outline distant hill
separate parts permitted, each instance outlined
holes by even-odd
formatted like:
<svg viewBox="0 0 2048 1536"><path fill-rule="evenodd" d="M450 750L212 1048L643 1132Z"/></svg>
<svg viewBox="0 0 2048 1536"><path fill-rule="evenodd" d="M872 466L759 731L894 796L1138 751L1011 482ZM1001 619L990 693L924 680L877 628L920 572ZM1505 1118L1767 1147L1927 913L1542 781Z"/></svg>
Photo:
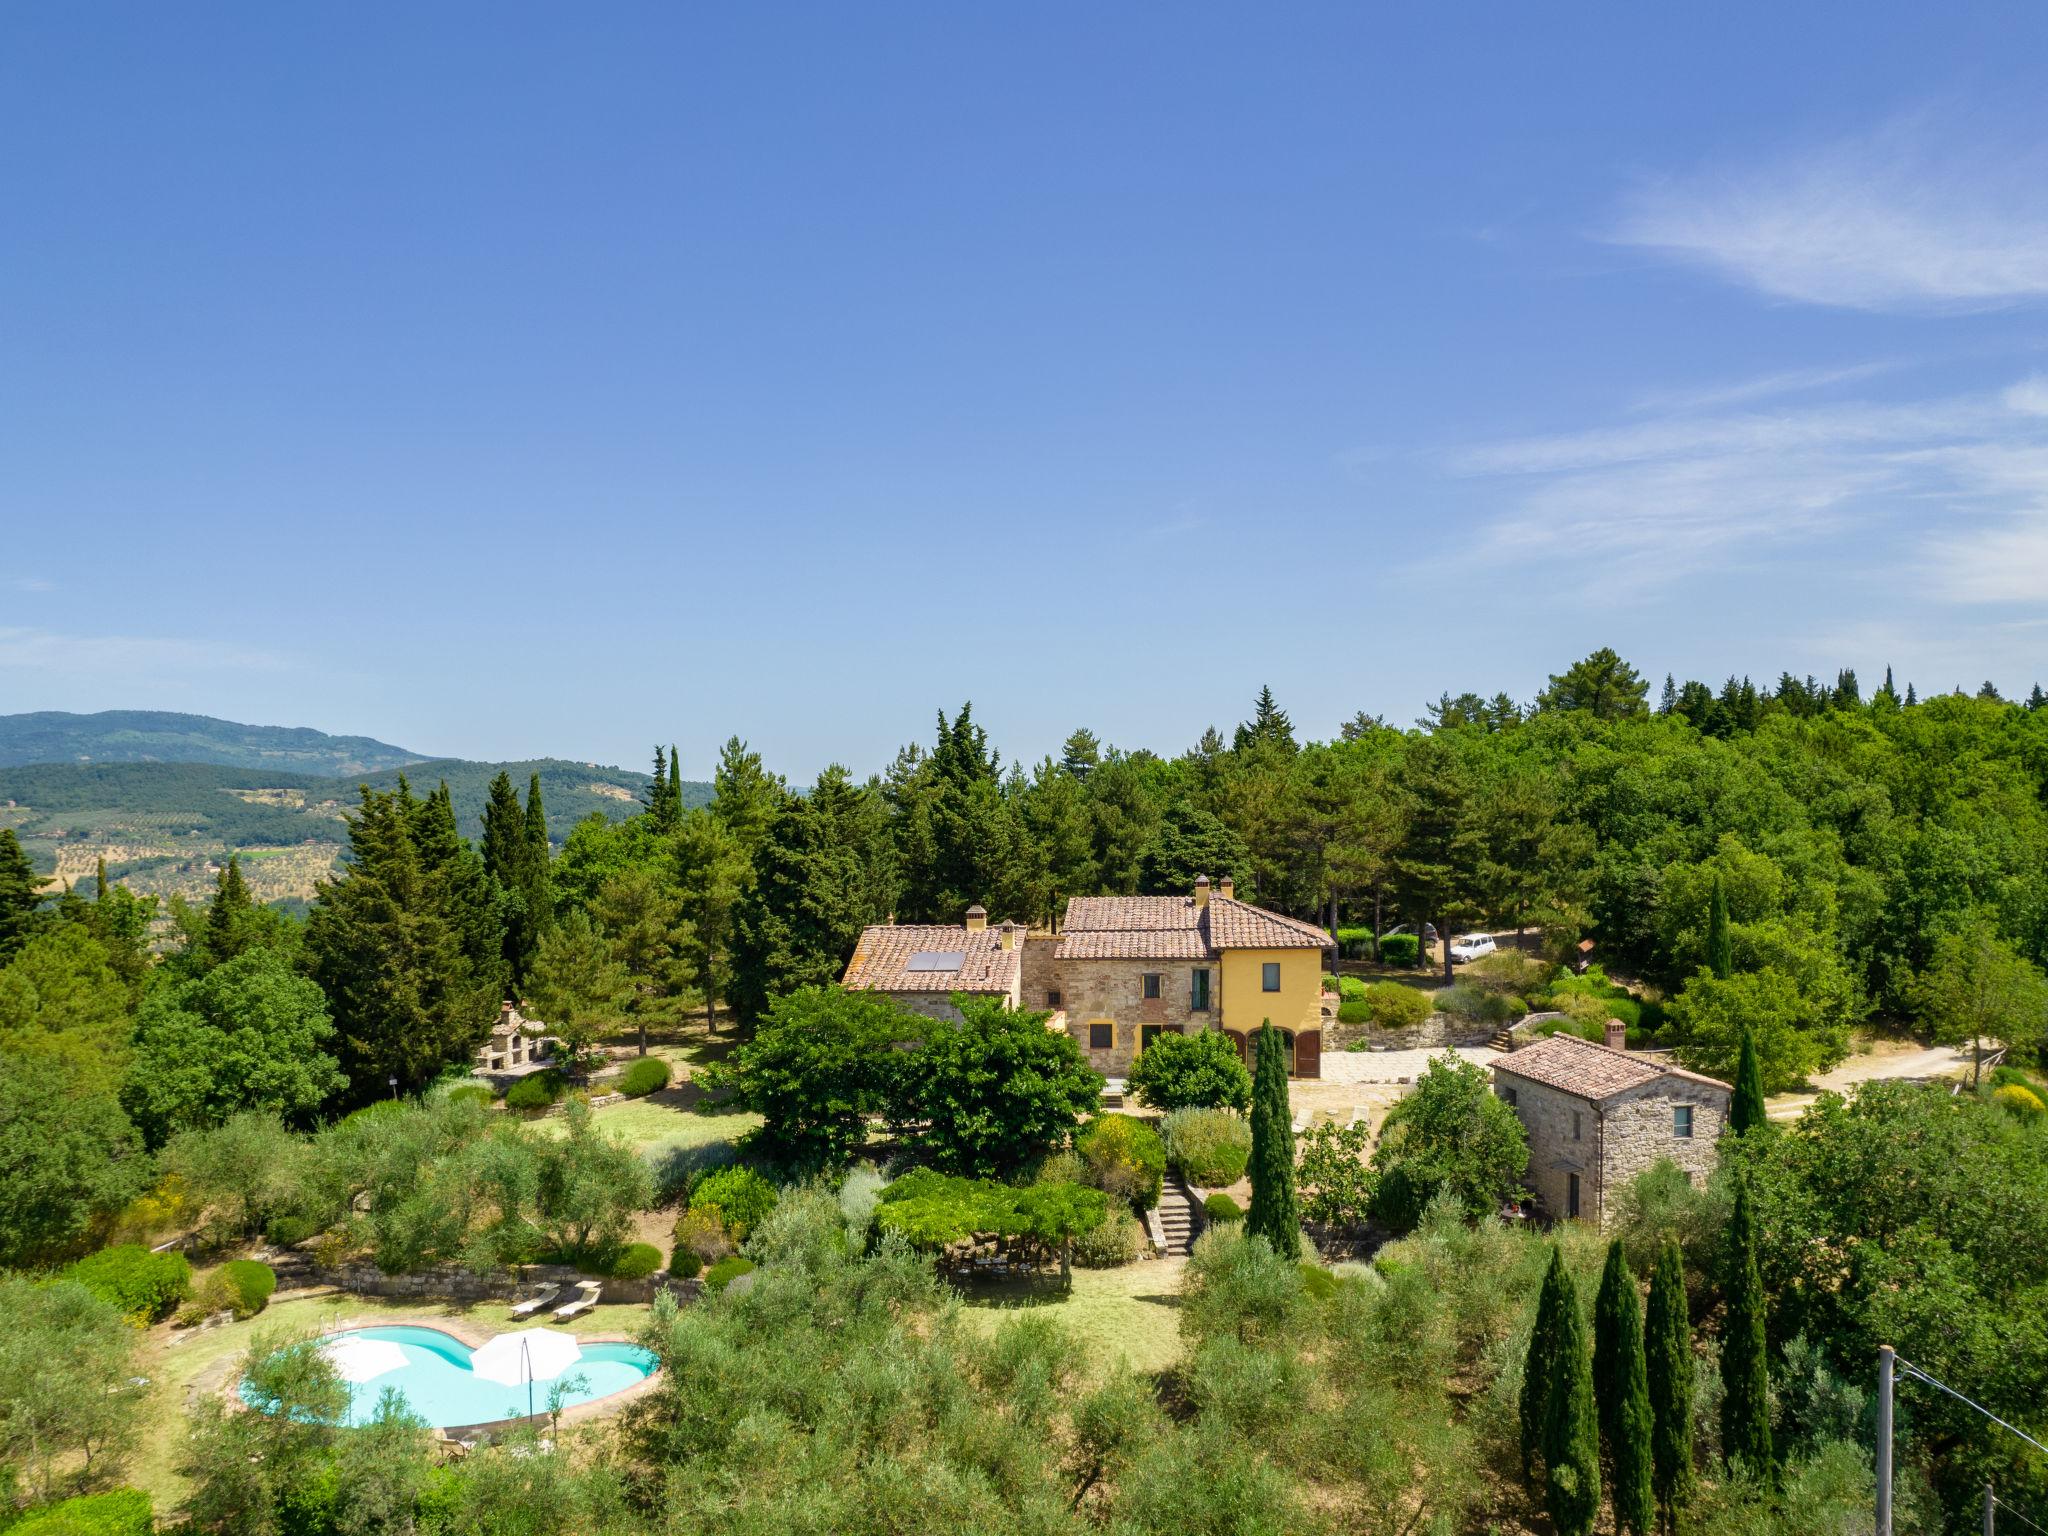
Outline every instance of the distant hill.
<svg viewBox="0 0 2048 1536"><path fill-rule="evenodd" d="M204 716L154 711L109 711L85 715L51 711L0 716L0 766L65 763L173 763L284 770L332 776L379 772L422 760L424 755L366 737L333 736L310 728L245 725Z"/></svg>
<svg viewBox="0 0 2048 1536"><path fill-rule="evenodd" d="M110 875L139 891L201 897L230 852L240 853L253 890L261 901L303 901L334 868L347 838L343 816L359 802L361 785L392 789L402 774L421 796L446 779L464 835L477 839L490 781L501 768L510 774L524 799L530 775L539 772L551 836L559 845L577 822L596 812L618 821L637 813L650 778L637 771L554 759L500 764L453 760L414 761L365 774L330 774L206 763L102 762L0 766L0 826L12 826L39 868L74 883L89 880L98 859L106 859ZM712 785L684 782L684 802L691 807L710 802Z"/></svg>

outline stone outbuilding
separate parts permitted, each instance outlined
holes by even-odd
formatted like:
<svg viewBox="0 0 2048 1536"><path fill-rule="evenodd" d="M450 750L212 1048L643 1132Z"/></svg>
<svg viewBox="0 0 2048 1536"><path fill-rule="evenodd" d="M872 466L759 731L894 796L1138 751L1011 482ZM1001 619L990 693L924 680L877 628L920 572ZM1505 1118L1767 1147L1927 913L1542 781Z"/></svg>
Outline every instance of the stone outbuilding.
<svg viewBox="0 0 2048 1536"><path fill-rule="evenodd" d="M1527 1134L1530 1155L1526 1179L1542 1211L1553 1218L1585 1218L1604 1226L1612 1218L1615 1197L1639 1174L1664 1158L1676 1163L1698 1186L1716 1166L1718 1139L1726 1126L1732 1091L1729 1085L1625 1049L1623 1027L1612 1023L1604 1046L1559 1033L1498 1057L1491 1065L1496 1095L1514 1109Z"/></svg>
<svg viewBox="0 0 2048 1536"><path fill-rule="evenodd" d="M548 1032L545 1024L525 1017L514 1003L504 1002L499 1017L475 1052L472 1073L502 1088L517 1079L559 1065L556 1054L560 1041Z"/></svg>
<svg viewBox="0 0 2048 1536"><path fill-rule="evenodd" d="M950 1000L954 993L990 998L1016 1009L1022 1001L1022 954L1025 930L1010 921L991 928L983 907L971 906L962 925L880 924L864 928L841 981L847 989L885 993L908 1011L957 1022L961 1016Z"/></svg>

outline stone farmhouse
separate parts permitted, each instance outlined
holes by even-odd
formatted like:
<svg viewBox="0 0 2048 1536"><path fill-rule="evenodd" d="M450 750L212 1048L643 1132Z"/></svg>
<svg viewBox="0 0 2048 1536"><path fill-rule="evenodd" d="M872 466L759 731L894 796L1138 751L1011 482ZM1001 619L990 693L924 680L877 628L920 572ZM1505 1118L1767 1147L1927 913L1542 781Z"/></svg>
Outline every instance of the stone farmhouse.
<svg viewBox="0 0 2048 1536"><path fill-rule="evenodd" d="M1190 895L1073 898L1060 932L1037 932L1007 922L991 928L982 907L970 907L963 925L875 925L864 930L842 979L846 988L887 993L905 1007L933 1017L959 1017L949 1000L953 993L993 997L1012 1007L1050 1011L1049 1026L1071 1034L1092 1066L1108 1078L1121 1078L1149 1042L1161 1034L1221 1030L1248 1062L1250 1036L1267 1020L1282 1032L1293 1077L1320 1077L1323 1022L1336 1000L1322 991L1323 951L1333 947L1332 935L1317 926L1239 901L1227 876L1216 889L1202 876Z"/></svg>
<svg viewBox="0 0 2048 1536"><path fill-rule="evenodd" d="M1604 1226L1613 1214L1613 1198L1637 1175L1661 1159L1671 1159L1699 1185L1715 1168L1717 1141L1726 1125L1732 1092L1729 1085L1625 1050L1625 1028L1610 1022L1604 1046L1559 1033L1493 1060L1494 1092L1514 1110L1526 1130L1530 1155L1526 1179L1544 1213L1554 1218L1587 1218Z"/></svg>

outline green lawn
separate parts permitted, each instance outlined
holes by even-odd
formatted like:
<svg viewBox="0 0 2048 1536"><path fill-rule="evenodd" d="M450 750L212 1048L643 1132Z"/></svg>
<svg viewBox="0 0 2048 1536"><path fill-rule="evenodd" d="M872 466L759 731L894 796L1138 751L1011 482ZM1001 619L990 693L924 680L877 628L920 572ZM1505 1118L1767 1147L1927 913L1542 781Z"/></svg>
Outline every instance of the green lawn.
<svg viewBox="0 0 2048 1536"><path fill-rule="evenodd" d="M1161 1372L1179 1363L1182 1349L1179 1331L1179 1291L1185 1260L1163 1258L1108 1270L1075 1269L1071 1294L1037 1299L1018 1290L985 1293L969 1300L965 1313L972 1324L992 1331L1006 1317L1026 1307L1059 1320L1082 1343L1098 1376L1109 1372L1121 1358L1139 1372Z"/></svg>
<svg viewBox="0 0 2048 1536"><path fill-rule="evenodd" d="M597 1125L608 1132L621 1137L643 1154L704 1145L720 1141L733 1141L762 1124L761 1116L749 1113L721 1110L700 1103L686 1106L674 1090L602 1107L594 1111ZM555 1115L532 1123L543 1135L566 1135L567 1119Z"/></svg>
<svg viewBox="0 0 2048 1536"><path fill-rule="evenodd" d="M431 1324L437 1320L460 1319L465 1327L492 1334L531 1323L514 1325L506 1302L485 1302L465 1307L446 1302L408 1302L337 1293L277 1301L254 1318L203 1331L175 1330L164 1324L151 1330L141 1367L152 1383L153 1401L142 1417L145 1427L124 1480L152 1495L159 1519L169 1515L186 1495L188 1485L176 1470L183 1453L189 1401L196 1384L213 1385L221 1374L215 1369L244 1354L258 1337L323 1332L347 1320ZM567 1324L547 1323L583 1336L637 1332L648 1312L645 1305L602 1305Z"/></svg>

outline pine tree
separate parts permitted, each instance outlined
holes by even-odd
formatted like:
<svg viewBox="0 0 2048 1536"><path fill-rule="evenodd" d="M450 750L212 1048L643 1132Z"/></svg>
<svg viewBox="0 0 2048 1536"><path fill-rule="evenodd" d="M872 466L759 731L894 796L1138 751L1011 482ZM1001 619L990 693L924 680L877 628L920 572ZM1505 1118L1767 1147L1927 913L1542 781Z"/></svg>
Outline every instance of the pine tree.
<svg viewBox="0 0 2048 1536"><path fill-rule="evenodd" d="M2032 687L2025 705L2031 711L2038 710L2048 704L2048 694L2044 694L2041 685L2037 682Z"/></svg>
<svg viewBox="0 0 2048 1536"><path fill-rule="evenodd" d="M1667 672L1658 709L1660 715L1669 716L1678 709L1678 696L1673 674Z"/></svg>
<svg viewBox="0 0 2048 1536"><path fill-rule="evenodd" d="M1558 1536L1588 1536L1599 1513L1601 1488L1597 1414L1594 1402L1591 1365L1575 1285L1557 1250L1552 1261L1560 1280L1554 1344L1550 1354L1542 1445L1545 1474L1545 1504Z"/></svg>
<svg viewBox="0 0 2048 1536"><path fill-rule="evenodd" d="M1254 1089L1251 1117L1252 1149L1248 1167L1252 1194L1246 1224L1247 1234L1265 1237L1278 1255L1291 1261L1299 1254L1300 1226L1294 1179L1294 1157L1284 1044L1268 1019L1256 1034Z"/></svg>
<svg viewBox="0 0 2048 1536"><path fill-rule="evenodd" d="M1905 699L1905 705L1910 706L1917 704L1917 699L1915 686L1909 681L1906 692Z"/></svg>
<svg viewBox="0 0 2048 1536"><path fill-rule="evenodd" d="M643 802L646 811L659 831L670 830L664 825L668 796L668 779L667 756L663 747L657 744L654 750L654 765L652 783Z"/></svg>
<svg viewBox="0 0 2048 1536"><path fill-rule="evenodd" d="M1268 746L1290 754L1297 750L1290 717L1279 707L1270 686L1263 686L1256 700L1253 720L1238 725L1233 742L1235 751L1244 752L1256 746Z"/></svg>
<svg viewBox="0 0 2048 1536"><path fill-rule="evenodd" d="M12 828L0 829L0 964L5 964L27 941L37 924L43 878L39 877Z"/></svg>
<svg viewBox="0 0 2048 1536"><path fill-rule="evenodd" d="M1648 1388L1641 1301L1619 1241L1610 1244L1595 1312L1594 1382L1602 1435L1607 1447L1612 1480L1611 1493L1617 1525L1637 1536L1647 1536L1653 1518L1652 1457L1653 1419Z"/></svg>
<svg viewBox="0 0 2048 1536"><path fill-rule="evenodd" d="M1730 1130L1739 1134L1766 1123L1767 1116L1759 1064L1752 1031L1746 1026L1742 1032L1734 1092L1731 1102L1728 1125Z"/></svg>
<svg viewBox="0 0 2048 1536"><path fill-rule="evenodd" d="M1765 1323L1765 1301L1757 1260L1754 1224L1747 1182L1738 1180L1734 1209L1728 1233L1722 1289L1725 1307L1720 1362L1724 1392L1721 1413L1723 1455L1731 1467L1742 1467L1758 1477L1768 1472L1772 1457Z"/></svg>
<svg viewBox="0 0 2048 1536"><path fill-rule="evenodd" d="M1694 1369L1690 1327L1681 1255L1676 1241L1667 1238L1659 1251L1653 1270L1647 1309L1645 1351L1649 1399L1652 1413L1651 1452L1652 1486L1666 1532L1675 1532L1680 1511L1689 1503L1695 1483L1692 1431Z"/></svg>
<svg viewBox="0 0 2048 1536"><path fill-rule="evenodd" d="M540 775L536 772L531 775L524 817L527 888L530 902L539 916L537 930L549 926L553 911L550 875L552 848L543 802Z"/></svg>
<svg viewBox="0 0 2048 1536"><path fill-rule="evenodd" d="M1707 942L1709 968L1717 979L1727 980L1733 972L1732 945L1729 922L1729 915L1724 883L1721 875L1717 870L1712 889Z"/></svg>

